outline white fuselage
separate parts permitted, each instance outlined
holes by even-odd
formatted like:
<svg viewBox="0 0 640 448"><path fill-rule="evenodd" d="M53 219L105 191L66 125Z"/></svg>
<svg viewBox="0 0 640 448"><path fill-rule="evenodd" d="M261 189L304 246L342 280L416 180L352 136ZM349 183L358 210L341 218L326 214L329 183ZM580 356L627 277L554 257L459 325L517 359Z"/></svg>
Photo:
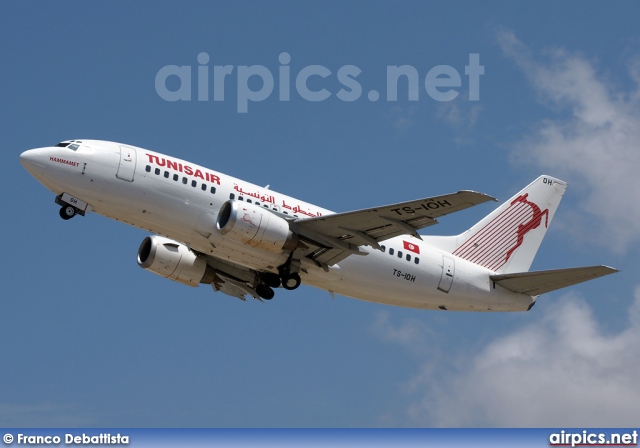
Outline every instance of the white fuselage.
<svg viewBox="0 0 640 448"><path fill-rule="evenodd" d="M223 203L230 199L250 201L286 217L302 218L329 215L333 212L201 166L141 148L111 142L83 140L76 151L63 147L48 147L27 151L21 155L22 164L43 184L57 195L67 193L91 205L92 211L183 243L195 251L235 263L256 271L273 271L287 260L288 252L274 253L242 244L224 236L216 228L217 213ZM379 303L415 308L478 311L523 311L529 309L536 298L511 292L493 284L489 277L493 272L428 244L412 236L400 236L381 242L384 252L364 245L365 256L352 255L329 268L328 273L309 260L303 259L300 273L303 283L346 296Z"/></svg>

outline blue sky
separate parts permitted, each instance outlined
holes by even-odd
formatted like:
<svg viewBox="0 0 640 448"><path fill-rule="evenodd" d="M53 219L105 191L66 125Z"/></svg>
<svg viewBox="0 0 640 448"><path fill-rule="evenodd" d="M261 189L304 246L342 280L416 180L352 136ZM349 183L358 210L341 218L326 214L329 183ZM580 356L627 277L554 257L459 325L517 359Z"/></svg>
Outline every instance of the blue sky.
<svg viewBox="0 0 640 448"><path fill-rule="evenodd" d="M4 159L0 181L7 196L1 226L4 237L0 340L0 426L237 427L518 426L639 426L640 390L636 377L640 365L639 222L640 43L635 2L242 2L84 3L5 2L0 5L2 142ZM620 274L541 297L532 311L520 314L456 314L392 308L336 296L308 287L278 294L271 303L242 302L201 287L195 290L154 276L137 267L134 256L146 232L94 215L65 222L58 217L54 196L19 166L20 151L75 138L107 139L140 146L186 159L340 212L469 188L505 200L540 174L554 175L570 186L532 268L544 269L604 263L622 269ZM323 65L333 74L308 81L311 89L327 88L332 94L326 101L308 102L291 89L291 101L279 101L277 90L264 101L249 103L248 113L237 113L238 66L262 65L277 76L281 52L289 53L292 78L307 65ZM195 80L192 101L165 102L155 89L156 74L166 65L197 67L200 52L210 55L208 66L234 65L223 101L196 101ZM419 101L409 101L401 83L398 101L368 101L369 90L385 91L387 66L414 66L420 76ZM442 103L429 97L423 83L428 71L439 64L451 66L462 75L457 99ZM429 233L452 234L464 231L492 209L488 204L443 219ZM363 95L352 103L338 99L337 71L347 65L359 67ZM476 53L483 68L479 101L470 101L465 66Z"/></svg>

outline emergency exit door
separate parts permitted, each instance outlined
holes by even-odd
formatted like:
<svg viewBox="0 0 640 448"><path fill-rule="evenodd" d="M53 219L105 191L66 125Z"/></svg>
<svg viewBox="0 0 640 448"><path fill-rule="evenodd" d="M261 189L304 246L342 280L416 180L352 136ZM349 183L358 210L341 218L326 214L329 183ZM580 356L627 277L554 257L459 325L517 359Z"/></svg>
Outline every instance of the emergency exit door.
<svg viewBox="0 0 640 448"><path fill-rule="evenodd" d="M454 279L455 271L455 263L453 258L444 255L443 258L442 273L440 281L438 286L438 290L448 293L450 290Z"/></svg>

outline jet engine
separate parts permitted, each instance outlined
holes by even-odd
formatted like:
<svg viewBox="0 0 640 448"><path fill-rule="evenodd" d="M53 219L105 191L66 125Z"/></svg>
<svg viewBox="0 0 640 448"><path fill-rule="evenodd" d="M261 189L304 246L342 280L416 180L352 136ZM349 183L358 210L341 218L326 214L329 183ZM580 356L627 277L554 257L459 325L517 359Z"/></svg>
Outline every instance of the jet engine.
<svg viewBox="0 0 640 448"><path fill-rule="evenodd" d="M141 244L138 251L137 262L142 268L160 276L194 287L201 283L211 284L215 275L214 270L208 265L204 257L193 252L185 245L161 236L153 235L145 238Z"/></svg>
<svg viewBox="0 0 640 448"><path fill-rule="evenodd" d="M218 214L216 225L221 234L235 241L257 248L266 250L278 254L284 250L294 250L298 244L298 237L290 229L287 221L266 209L254 204L229 200L222 205Z"/></svg>

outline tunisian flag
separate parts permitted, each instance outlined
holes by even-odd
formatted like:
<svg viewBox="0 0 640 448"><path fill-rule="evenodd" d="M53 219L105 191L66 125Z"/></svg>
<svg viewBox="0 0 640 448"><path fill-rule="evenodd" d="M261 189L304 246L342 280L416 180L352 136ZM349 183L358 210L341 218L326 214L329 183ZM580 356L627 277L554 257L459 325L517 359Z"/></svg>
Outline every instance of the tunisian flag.
<svg viewBox="0 0 640 448"><path fill-rule="evenodd" d="M404 249L415 253L418 254L420 254L420 250L418 245L403 240L404 245Z"/></svg>

